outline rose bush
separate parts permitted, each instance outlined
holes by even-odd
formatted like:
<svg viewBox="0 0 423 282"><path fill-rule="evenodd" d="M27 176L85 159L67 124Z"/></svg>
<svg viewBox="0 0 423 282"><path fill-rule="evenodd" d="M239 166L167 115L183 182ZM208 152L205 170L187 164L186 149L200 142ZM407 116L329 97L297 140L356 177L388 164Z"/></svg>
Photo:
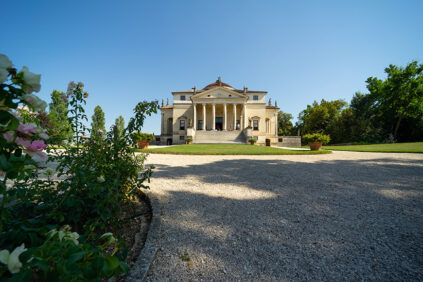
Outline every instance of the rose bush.
<svg viewBox="0 0 423 282"><path fill-rule="evenodd" d="M74 133L73 146L65 146L65 150L57 150L46 148L49 139L48 133L39 121L32 121L45 107L45 103L33 94L40 89L40 75L33 74L26 67L17 73L7 56L0 55L0 70L7 70L7 76L0 84L0 92L2 99L0 103L0 169L2 173L0 188L0 278L18 280L97 280L102 277L112 277L129 270L124 261L126 254L126 249L122 240L116 240L110 232L103 234L109 226L120 222L120 207L136 195L136 191L141 188L149 188L143 183L151 178L152 167L144 167L145 155L136 156L131 147L131 133L141 130L145 117L157 111L157 104L144 102L136 105L135 114L121 136L114 127L103 139L97 134L86 140L81 138L87 130L83 123L87 120L84 107L88 93L83 90L84 84L71 82L65 98L71 107L69 119ZM50 154L48 160L60 163L56 169L48 168L40 172L38 167L47 160L46 149ZM34 112L23 118L16 111L25 107ZM111 247L113 252L109 253L104 250ZM47 179L38 177L41 172ZM60 181L56 180L55 175L61 177Z"/></svg>

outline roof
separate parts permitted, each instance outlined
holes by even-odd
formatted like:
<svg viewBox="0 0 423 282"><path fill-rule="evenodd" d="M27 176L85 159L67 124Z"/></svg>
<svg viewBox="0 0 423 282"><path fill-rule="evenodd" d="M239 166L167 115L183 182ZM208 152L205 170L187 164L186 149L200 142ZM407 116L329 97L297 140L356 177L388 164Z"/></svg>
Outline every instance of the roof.
<svg viewBox="0 0 423 282"><path fill-rule="evenodd" d="M266 106L266 109L279 109L279 107L273 106Z"/></svg>
<svg viewBox="0 0 423 282"><path fill-rule="evenodd" d="M160 109L171 109L174 107L171 105L168 105L160 107Z"/></svg>

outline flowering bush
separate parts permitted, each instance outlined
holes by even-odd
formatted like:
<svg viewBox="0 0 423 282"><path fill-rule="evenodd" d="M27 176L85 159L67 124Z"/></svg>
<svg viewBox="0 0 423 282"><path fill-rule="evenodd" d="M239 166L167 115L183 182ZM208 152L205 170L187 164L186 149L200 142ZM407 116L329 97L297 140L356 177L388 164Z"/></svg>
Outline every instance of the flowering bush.
<svg viewBox="0 0 423 282"><path fill-rule="evenodd" d="M87 140L81 140L86 129L83 122L87 120L84 108L88 95L82 83L70 83L66 94L62 98L70 104L69 121L72 125L73 141L74 146L65 146L65 150L56 150L48 158L59 163L56 169L48 168L40 173L39 166L46 161L48 157L45 151L49 137L48 132L35 121L25 120L15 112L19 108L26 107L36 115L45 108L45 103L32 93L40 90L40 75L33 74L25 67L18 73L5 55L0 55L0 167L3 177L0 186L0 278L19 280L89 280L115 276L129 269L123 261L126 256L126 250L121 240L116 240L110 232L100 236L109 225L118 223L121 204L133 197L139 188L149 188L143 183L151 178L152 167L144 167L145 155L136 156L127 142L133 132L140 131L146 115L157 112L157 104L144 102L137 105L135 109L135 117L131 119L123 135L117 134L117 129L113 128L104 138L95 133ZM105 252L105 248L113 246L112 254ZM55 179L55 175L63 179L59 181ZM47 148L47 152L54 150Z"/></svg>

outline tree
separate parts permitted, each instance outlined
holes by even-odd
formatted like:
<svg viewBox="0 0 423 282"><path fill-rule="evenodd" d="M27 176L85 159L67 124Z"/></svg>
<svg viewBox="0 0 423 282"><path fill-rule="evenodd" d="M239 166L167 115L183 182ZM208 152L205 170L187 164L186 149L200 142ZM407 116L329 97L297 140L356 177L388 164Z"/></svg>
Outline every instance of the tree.
<svg viewBox="0 0 423 282"><path fill-rule="evenodd" d="M294 134L292 133L293 129L293 125L291 121L293 118L292 114L286 113L280 110L278 113L278 135L283 136L288 136Z"/></svg>
<svg viewBox="0 0 423 282"><path fill-rule="evenodd" d="M99 132L100 129L104 134L106 132L105 127L105 118L104 113L102 109L99 105L97 105L94 110L94 113L92 117L91 130L91 134L95 134Z"/></svg>
<svg viewBox="0 0 423 282"><path fill-rule="evenodd" d="M340 117L343 110L347 105L346 101L341 100L327 101L322 98L320 104L316 101L311 105L307 105L307 109L303 110L299 115L299 122L296 126L301 129L303 135L304 134L321 133L330 135L333 142L339 142L341 138L337 134L338 128L338 122Z"/></svg>
<svg viewBox="0 0 423 282"><path fill-rule="evenodd" d="M57 144L61 144L66 141L70 141L73 133L71 125L68 120L68 103L66 98L65 93L57 90L53 90L51 94L51 102L49 105L49 111L48 116L52 129L50 133L52 141Z"/></svg>
<svg viewBox="0 0 423 282"><path fill-rule="evenodd" d="M125 123L124 119L121 115L115 120L115 124L118 136L120 137L124 134L123 133L125 127Z"/></svg>
<svg viewBox="0 0 423 282"><path fill-rule="evenodd" d="M366 82L371 96L375 101L375 107L379 109L379 113L392 116L389 120L390 124L390 133L395 141L398 137L398 131L402 121L406 118L419 119L423 113L423 64L419 65L417 61L413 61L404 68L392 65L385 69L387 76L386 80L381 80L375 77L369 77Z"/></svg>

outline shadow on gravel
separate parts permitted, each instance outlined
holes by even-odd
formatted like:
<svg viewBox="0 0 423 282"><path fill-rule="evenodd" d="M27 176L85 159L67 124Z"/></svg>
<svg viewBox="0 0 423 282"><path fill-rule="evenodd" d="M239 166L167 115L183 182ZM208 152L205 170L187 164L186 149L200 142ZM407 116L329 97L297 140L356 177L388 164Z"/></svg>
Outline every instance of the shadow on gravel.
<svg viewBox="0 0 423 282"><path fill-rule="evenodd" d="M200 261L209 258L210 262L209 268L193 267L187 275L193 279L213 279L219 273L218 279L250 279L281 280L423 280L423 160L379 159L352 161L321 161L309 163L283 160L229 159L201 165L175 166L156 165L154 178L182 180L192 177L208 184L234 185L272 193L273 197L242 200L236 198L208 195L207 191L199 193L174 190L169 190L168 206L172 213L165 215L168 219L165 229L167 241L177 244L177 251L192 250L194 264L202 265ZM165 250L168 242L163 242Z"/></svg>

